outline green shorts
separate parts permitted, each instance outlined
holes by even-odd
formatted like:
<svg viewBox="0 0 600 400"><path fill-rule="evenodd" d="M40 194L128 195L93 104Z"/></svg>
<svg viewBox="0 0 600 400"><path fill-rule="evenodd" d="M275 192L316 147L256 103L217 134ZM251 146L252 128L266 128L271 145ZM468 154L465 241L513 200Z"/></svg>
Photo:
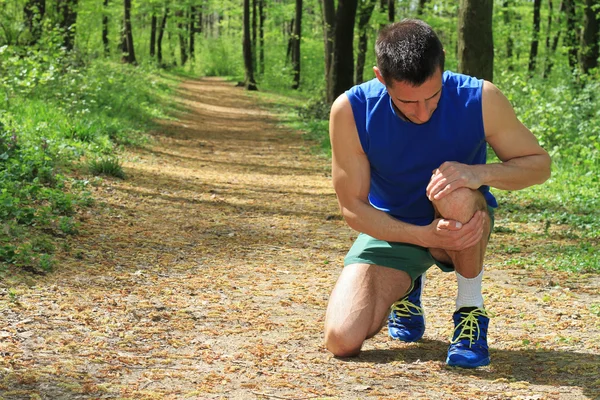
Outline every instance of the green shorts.
<svg viewBox="0 0 600 400"><path fill-rule="evenodd" d="M419 276L426 272L431 266L436 265L444 272L450 272L454 271L453 265L440 262L435 260L428 249L420 246L405 243L395 242L389 242L376 239L361 232L343 261L345 266L352 264L359 263L376 265L393 268L408 273L413 281ZM494 225L494 209L488 206L488 210L491 221L490 235Z"/></svg>

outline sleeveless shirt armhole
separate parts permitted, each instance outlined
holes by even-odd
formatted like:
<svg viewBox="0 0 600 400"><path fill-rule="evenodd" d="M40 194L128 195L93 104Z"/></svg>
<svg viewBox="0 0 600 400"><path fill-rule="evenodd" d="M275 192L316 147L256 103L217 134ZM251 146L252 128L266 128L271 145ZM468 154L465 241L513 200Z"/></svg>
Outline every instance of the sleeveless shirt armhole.
<svg viewBox="0 0 600 400"><path fill-rule="evenodd" d="M352 108L355 124L361 145L364 153L367 154L369 147L368 133L366 129L367 121L367 101L365 93L360 86L356 86L346 91L346 95L350 102Z"/></svg>

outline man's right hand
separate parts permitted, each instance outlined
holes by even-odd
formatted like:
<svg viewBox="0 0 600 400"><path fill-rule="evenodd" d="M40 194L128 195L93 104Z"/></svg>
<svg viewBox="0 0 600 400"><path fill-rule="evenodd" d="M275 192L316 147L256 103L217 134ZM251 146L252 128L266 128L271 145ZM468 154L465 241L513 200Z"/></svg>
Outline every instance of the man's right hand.
<svg viewBox="0 0 600 400"><path fill-rule="evenodd" d="M439 218L434 220L431 224L426 227L427 232L423 239L425 244L423 247L431 248L435 248L453 251L460 251L473 246L480 242L482 238L486 213L483 211L477 211L468 223L462 224L458 221Z"/></svg>

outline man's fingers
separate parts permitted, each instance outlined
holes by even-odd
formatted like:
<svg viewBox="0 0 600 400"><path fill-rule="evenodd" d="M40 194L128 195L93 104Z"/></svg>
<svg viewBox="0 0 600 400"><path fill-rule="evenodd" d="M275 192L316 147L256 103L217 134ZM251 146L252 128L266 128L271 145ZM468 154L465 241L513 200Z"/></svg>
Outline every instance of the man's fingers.
<svg viewBox="0 0 600 400"><path fill-rule="evenodd" d="M438 228L453 231L457 231L461 229L463 225L458 221L445 219L441 219L438 224Z"/></svg>

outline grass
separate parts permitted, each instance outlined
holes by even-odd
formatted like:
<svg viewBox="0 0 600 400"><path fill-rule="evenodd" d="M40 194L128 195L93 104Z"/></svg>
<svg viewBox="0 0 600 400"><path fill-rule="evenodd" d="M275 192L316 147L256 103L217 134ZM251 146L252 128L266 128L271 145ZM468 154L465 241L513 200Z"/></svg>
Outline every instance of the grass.
<svg viewBox="0 0 600 400"><path fill-rule="evenodd" d="M103 157L103 158L91 160L88 165L89 170L92 175L97 176L102 175L119 178L124 180L126 177L121 164L118 158L112 157Z"/></svg>

